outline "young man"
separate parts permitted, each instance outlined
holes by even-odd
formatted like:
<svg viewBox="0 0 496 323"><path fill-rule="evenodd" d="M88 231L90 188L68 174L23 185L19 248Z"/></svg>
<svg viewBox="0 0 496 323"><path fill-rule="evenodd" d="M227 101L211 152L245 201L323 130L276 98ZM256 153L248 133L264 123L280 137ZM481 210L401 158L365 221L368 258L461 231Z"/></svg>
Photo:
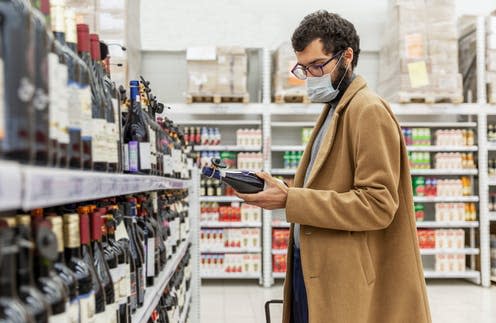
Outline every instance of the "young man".
<svg viewBox="0 0 496 323"><path fill-rule="evenodd" d="M288 268L284 292L284 323L418 323L431 322L422 264L418 248L408 156L399 125L388 104L370 89L363 78L354 74L360 52L359 39L353 24L337 15L326 11L318 11L305 17L293 34L292 41L298 62L292 71L296 77L307 80L308 93L312 102L325 103L295 177L295 187L288 189L266 173L259 174L269 185L265 191L255 194L238 194L245 202L267 209L286 208L287 220L292 224L288 255Z"/></svg>

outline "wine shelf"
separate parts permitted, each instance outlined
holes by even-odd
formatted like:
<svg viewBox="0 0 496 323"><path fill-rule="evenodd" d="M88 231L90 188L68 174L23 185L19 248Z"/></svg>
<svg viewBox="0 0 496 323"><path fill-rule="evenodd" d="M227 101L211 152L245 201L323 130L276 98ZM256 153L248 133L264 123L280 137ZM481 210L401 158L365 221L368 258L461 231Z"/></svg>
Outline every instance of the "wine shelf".
<svg viewBox="0 0 496 323"><path fill-rule="evenodd" d="M139 308L132 316L132 322L146 323L159 302L160 298L162 297L162 293L175 271L180 262L186 253L189 247L191 239L191 233L186 240L182 242L177 251L167 263L166 267L155 281L157 282L152 286L146 288L144 304L143 307Z"/></svg>
<svg viewBox="0 0 496 323"><path fill-rule="evenodd" d="M192 292L191 291L187 293L185 304L182 311L179 323L186 323L187 321L189 309L191 305L192 296Z"/></svg>
<svg viewBox="0 0 496 323"><path fill-rule="evenodd" d="M197 146L193 146L195 151L223 151L242 152L257 152L261 151L261 146L251 146L221 145L195 145Z"/></svg>
<svg viewBox="0 0 496 323"><path fill-rule="evenodd" d="M245 247L234 247L214 248L200 247L200 253L220 253L218 254L227 253L259 253L261 252L261 248Z"/></svg>
<svg viewBox="0 0 496 323"><path fill-rule="evenodd" d="M199 199L200 202L242 202L242 200L235 196L201 196Z"/></svg>
<svg viewBox="0 0 496 323"><path fill-rule="evenodd" d="M209 273L201 273L200 275L201 279L259 279L261 275L260 273Z"/></svg>
<svg viewBox="0 0 496 323"><path fill-rule="evenodd" d="M218 221L220 222L211 221L209 222L200 222L201 229L202 228L258 228L262 227L261 222L226 222Z"/></svg>
<svg viewBox="0 0 496 323"><path fill-rule="evenodd" d="M22 204L22 175L21 168L18 164L14 163L4 162L0 162L0 211L9 210L13 210L21 208Z"/></svg>

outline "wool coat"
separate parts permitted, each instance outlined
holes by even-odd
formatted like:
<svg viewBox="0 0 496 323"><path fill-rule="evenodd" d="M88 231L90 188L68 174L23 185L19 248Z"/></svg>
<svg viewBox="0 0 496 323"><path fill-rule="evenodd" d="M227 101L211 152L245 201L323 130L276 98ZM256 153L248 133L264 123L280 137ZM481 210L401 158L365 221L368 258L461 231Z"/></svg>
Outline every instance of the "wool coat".
<svg viewBox="0 0 496 323"><path fill-rule="evenodd" d="M348 87L336 108L330 125L325 134L309 177L304 186L304 178L309 162L313 142L330 108L326 106L320 115L295 176L295 187L289 188L286 205L287 222L301 224L300 237L301 259L308 300L309 323L431 323L430 311L416 232L416 226L408 155L399 124L387 103L370 89L362 77L357 76ZM292 224L288 252L287 272L284 289L283 323L290 323L292 282L293 228Z"/></svg>

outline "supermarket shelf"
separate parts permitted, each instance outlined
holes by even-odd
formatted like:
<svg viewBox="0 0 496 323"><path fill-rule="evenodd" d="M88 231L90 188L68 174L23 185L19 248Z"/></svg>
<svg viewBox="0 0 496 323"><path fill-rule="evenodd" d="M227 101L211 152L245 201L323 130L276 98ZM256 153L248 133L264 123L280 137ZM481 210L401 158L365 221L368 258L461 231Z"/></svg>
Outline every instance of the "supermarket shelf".
<svg viewBox="0 0 496 323"><path fill-rule="evenodd" d="M246 152L258 151L256 152L261 151L261 146L247 146L227 145L195 145L197 146L193 146L195 151L226 151L241 152L248 151Z"/></svg>
<svg viewBox="0 0 496 323"><path fill-rule="evenodd" d="M286 169L282 168L278 169L277 168L273 168L272 170L271 168L271 174L274 175L295 175L296 171L296 169Z"/></svg>
<svg viewBox="0 0 496 323"><path fill-rule="evenodd" d="M152 286L146 288L145 295L144 306L138 309L132 316L132 322L140 322L147 323L153 311L156 307L167 284L171 278L184 255L188 249L191 239L191 235L189 235L185 242L181 243L176 254L172 256L172 259L168 261L166 267L155 281L156 283Z"/></svg>
<svg viewBox="0 0 496 323"><path fill-rule="evenodd" d="M449 196L444 197L442 196L437 196L433 197L427 196L428 197L420 196L414 196L414 202L425 203L451 202L454 203L459 202L461 203L466 202L464 203L473 202L478 202L480 197L476 196L453 196L455 197Z"/></svg>
<svg viewBox="0 0 496 323"><path fill-rule="evenodd" d="M181 125L191 125L204 126L217 125L221 126L223 125L237 127L235 126L248 125L260 125L262 121L258 120L209 120L204 119L200 120L176 120L175 123Z"/></svg>
<svg viewBox="0 0 496 323"><path fill-rule="evenodd" d="M479 222L477 221L417 221L416 224L417 224L417 228L475 228L479 227Z"/></svg>
<svg viewBox="0 0 496 323"><path fill-rule="evenodd" d="M173 116L172 120L179 119L173 115L185 114L190 115L214 115L231 114L254 115L260 115L267 109L267 105L259 103L250 103L246 104L242 103L222 103L218 104L212 103L195 103L191 104L181 103L174 103L170 104L171 109L165 112L168 117Z"/></svg>
<svg viewBox="0 0 496 323"><path fill-rule="evenodd" d="M0 162L0 211L20 209L22 205L22 177L21 166L16 163L4 162Z"/></svg>
<svg viewBox="0 0 496 323"><path fill-rule="evenodd" d="M407 150L410 151L433 152L473 152L478 151L478 146L438 146L432 145L434 146L407 146Z"/></svg>
<svg viewBox="0 0 496 323"><path fill-rule="evenodd" d="M439 128L473 128L477 127L477 123L475 122L400 122L401 127L418 127Z"/></svg>
<svg viewBox="0 0 496 323"><path fill-rule="evenodd" d="M272 254L275 255L286 255L287 253L287 249L272 249Z"/></svg>
<svg viewBox="0 0 496 323"><path fill-rule="evenodd" d="M488 185L491 186L496 186L496 178L494 177L488 177Z"/></svg>
<svg viewBox="0 0 496 323"><path fill-rule="evenodd" d="M275 152L294 151L304 151L305 147L304 145L273 145L271 148L271 150Z"/></svg>
<svg viewBox="0 0 496 323"><path fill-rule="evenodd" d="M200 202L241 202L243 201L239 198L235 196L201 196L199 199Z"/></svg>
<svg viewBox="0 0 496 323"><path fill-rule="evenodd" d="M478 174L478 170L476 169L412 169L411 171L411 175L476 175Z"/></svg>
<svg viewBox="0 0 496 323"><path fill-rule="evenodd" d="M491 281L496 283L496 276L491 276Z"/></svg>
<svg viewBox="0 0 496 323"><path fill-rule="evenodd" d="M272 228L290 228L290 223L284 222L273 222L272 224Z"/></svg>
<svg viewBox="0 0 496 323"><path fill-rule="evenodd" d="M278 279L285 279L286 275L286 273L282 272L273 272L272 274L273 278Z"/></svg>
<svg viewBox="0 0 496 323"><path fill-rule="evenodd" d="M429 255L448 254L460 254L475 255L479 254L479 249L477 248L434 248L432 249L420 249L420 254L423 255Z"/></svg>
<svg viewBox="0 0 496 323"><path fill-rule="evenodd" d="M490 151L496 151L496 143L494 143L488 142L487 145L487 150Z"/></svg>
<svg viewBox="0 0 496 323"><path fill-rule="evenodd" d="M201 279L259 279L261 275L260 274L260 273L253 274L253 273L206 273L201 273L200 275Z"/></svg>
<svg viewBox="0 0 496 323"><path fill-rule="evenodd" d="M40 167L22 166L21 169L23 180L23 197L22 206L25 210L71 203L81 201L99 199L107 197L124 195L147 191L170 189L182 189L188 187L190 181L174 179L156 176L148 176L79 171Z"/></svg>
<svg viewBox="0 0 496 323"><path fill-rule="evenodd" d="M258 228L262 227L261 222L231 222L223 221L225 222L220 221L218 222L211 221L207 222L200 222L200 226L203 228Z"/></svg>
<svg viewBox="0 0 496 323"><path fill-rule="evenodd" d="M188 314L189 308L191 304L192 297L192 293L191 291L187 294L185 303L183 309L183 310L180 317L179 323L186 323Z"/></svg>
<svg viewBox="0 0 496 323"><path fill-rule="evenodd" d="M312 104L290 103L284 104L272 104L270 113L273 115L319 115L323 110L325 104Z"/></svg>
<svg viewBox="0 0 496 323"><path fill-rule="evenodd" d="M458 272L438 272L431 270L425 270L424 273L425 278L429 279L459 279L463 278L468 279L479 279L480 277L480 272L478 271L471 270L467 269L466 271Z"/></svg>
<svg viewBox="0 0 496 323"><path fill-rule="evenodd" d="M489 220L492 221L496 221L496 212L489 212Z"/></svg>
<svg viewBox="0 0 496 323"><path fill-rule="evenodd" d="M221 248L214 248L200 247L200 252L203 253L220 253L218 254L227 253L259 253L261 252L261 248L251 248L247 247L247 248L243 247L237 248L233 247Z"/></svg>
<svg viewBox="0 0 496 323"><path fill-rule="evenodd" d="M428 104L400 104L392 103L391 107L395 115L476 115L484 111L483 105L479 104L469 104L465 103L461 104L444 103Z"/></svg>
<svg viewBox="0 0 496 323"><path fill-rule="evenodd" d="M315 122L272 122L271 125L273 128L276 127L313 127L315 126Z"/></svg>

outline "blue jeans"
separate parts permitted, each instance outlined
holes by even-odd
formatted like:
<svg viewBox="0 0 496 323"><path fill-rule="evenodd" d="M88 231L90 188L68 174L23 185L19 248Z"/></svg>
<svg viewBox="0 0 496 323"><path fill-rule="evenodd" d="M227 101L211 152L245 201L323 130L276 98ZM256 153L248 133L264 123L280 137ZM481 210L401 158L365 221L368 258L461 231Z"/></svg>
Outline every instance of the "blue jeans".
<svg viewBox="0 0 496 323"><path fill-rule="evenodd" d="M308 323L308 306L306 290L304 282L301 261L300 249L293 245L293 265L292 288L292 312L291 323Z"/></svg>

